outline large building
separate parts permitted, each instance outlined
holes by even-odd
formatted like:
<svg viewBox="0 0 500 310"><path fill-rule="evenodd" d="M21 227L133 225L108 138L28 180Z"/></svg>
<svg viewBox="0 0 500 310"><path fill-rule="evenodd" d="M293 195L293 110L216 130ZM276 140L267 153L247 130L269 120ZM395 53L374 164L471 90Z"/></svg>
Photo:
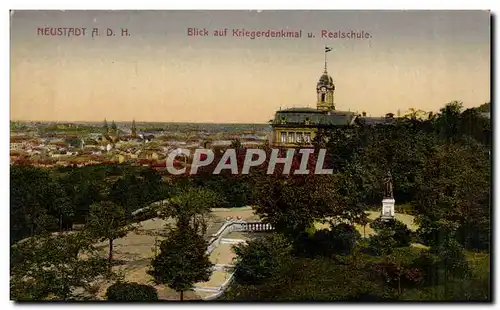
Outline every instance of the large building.
<svg viewBox="0 0 500 310"><path fill-rule="evenodd" d="M364 123L377 123L389 121L387 117L374 118L370 117L366 117L366 113L358 114L354 112L346 111L340 111L335 109L335 87L332 77L328 74L326 54L332 49L325 47L325 64L324 71L316 85L316 91L317 95L316 104L316 109L307 107L301 108L291 108L277 111L273 120L270 121L272 127L271 144L275 146L291 147L299 145L310 145L314 139L319 129L327 129L358 125L362 119Z"/></svg>

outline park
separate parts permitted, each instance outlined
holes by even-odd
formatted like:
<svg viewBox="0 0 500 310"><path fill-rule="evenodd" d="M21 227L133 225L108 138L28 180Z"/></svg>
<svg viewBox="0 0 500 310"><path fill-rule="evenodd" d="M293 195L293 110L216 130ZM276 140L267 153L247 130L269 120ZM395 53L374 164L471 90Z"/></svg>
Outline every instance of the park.
<svg viewBox="0 0 500 310"><path fill-rule="evenodd" d="M212 174L223 154L214 154L214 160L191 175L162 174L147 167L118 164L49 168L11 164L11 299L21 301L62 300L165 301L184 300L259 301L491 301L490 260L491 227L490 223L491 201L490 125L473 108L463 111L458 103L451 103L443 107L439 116L428 120L402 119L392 125L341 129L317 135L316 149L326 148L324 163L334 171L330 174L266 174L270 157L246 174L234 174L228 169ZM293 160L291 168L300 169L300 157ZM240 159L245 157L245 149L241 147L236 151ZM307 161L315 166L318 159L312 155ZM262 146L267 155L272 152L270 148ZM276 164L279 173L285 165Z"/></svg>

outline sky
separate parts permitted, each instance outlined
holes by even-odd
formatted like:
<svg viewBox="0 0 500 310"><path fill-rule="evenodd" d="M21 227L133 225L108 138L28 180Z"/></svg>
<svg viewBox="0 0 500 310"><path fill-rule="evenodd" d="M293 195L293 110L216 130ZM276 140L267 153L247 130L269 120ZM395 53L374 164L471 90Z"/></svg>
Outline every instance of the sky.
<svg viewBox="0 0 500 310"><path fill-rule="evenodd" d="M373 116L407 111L412 108L436 112L449 101L462 101L465 108L477 106L490 101L490 12L486 11L15 11L11 16L11 120L66 121L132 121L216 123L265 123L272 119L276 110L294 107L316 107L316 84L324 69L325 45L333 49L328 54L328 71L335 84L335 104L337 110L365 112ZM249 38L232 36L234 29L253 31L302 31L302 38ZM75 36L43 35L45 28L86 28L85 35ZM322 38L322 30L333 32L363 32L369 35L363 39ZM188 28L208 29L209 36L188 36ZM227 29L227 36L214 36L213 31ZM94 28L98 29L100 36L91 36ZM113 30L114 36L107 36L107 28ZM308 33L314 34L315 38L308 38Z"/></svg>

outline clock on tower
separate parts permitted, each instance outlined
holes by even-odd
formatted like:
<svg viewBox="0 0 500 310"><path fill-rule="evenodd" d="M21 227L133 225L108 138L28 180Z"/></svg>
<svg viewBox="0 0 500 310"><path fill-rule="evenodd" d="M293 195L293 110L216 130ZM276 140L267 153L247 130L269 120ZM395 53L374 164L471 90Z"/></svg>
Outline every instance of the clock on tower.
<svg viewBox="0 0 500 310"><path fill-rule="evenodd" d="M331 77L325 71L318 81L316 89L318 94L317 103L317 109L327 111L331 111L335 110L334 99L334 94L335 86Z"/></svg>

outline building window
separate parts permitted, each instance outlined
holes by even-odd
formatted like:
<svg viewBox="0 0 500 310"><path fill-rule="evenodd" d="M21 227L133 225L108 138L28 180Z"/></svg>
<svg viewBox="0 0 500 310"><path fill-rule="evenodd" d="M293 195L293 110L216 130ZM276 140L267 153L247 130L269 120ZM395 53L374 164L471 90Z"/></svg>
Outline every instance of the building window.
<svg viewBox="0 0 500 310"><path fill-rule="evenodd" d="M296 135L296 141L297 143L301 143L303 140L302 133L300 132L295 133Z"/></svg>
<svg viewBox="0 0 500 310"><path fill-rule="evenodd" d="M305 133L305 142L307 143L311 143L311 133Z"/></svg>
<svg viewBox="0 0 500 310"><path fill-rule="evenodd" d="M295 141L295 132L289 132L288 135L288 143L294 143Z"/></svg>
<svg viewBox="0 0 500 310"><path fill-rule="evenodd" d="M322 93L321 96L321 102L325 102L325 97L326 97L324 93Z"/></svg>
<svg viewBox="0 0 500 310"><path fill-rule="evenodd" d="M286 132L282 132L281 135L281 141L282 143L286 143L287 139L286 141L287 137L287 133Z"/></svg>
<svg viewBox="0 0 500 310"><path fill-rule="evenodd" d="M281 119L281 124L286 124L286 119L287 118L283 117Z"/></svg>
<svg viewBox="0 0 500 310"><path fill-rule="evenodd" d="M306 118L304 123L306 124L304 125L309 125L310 123L310 122L309 118Z"/></svg>

